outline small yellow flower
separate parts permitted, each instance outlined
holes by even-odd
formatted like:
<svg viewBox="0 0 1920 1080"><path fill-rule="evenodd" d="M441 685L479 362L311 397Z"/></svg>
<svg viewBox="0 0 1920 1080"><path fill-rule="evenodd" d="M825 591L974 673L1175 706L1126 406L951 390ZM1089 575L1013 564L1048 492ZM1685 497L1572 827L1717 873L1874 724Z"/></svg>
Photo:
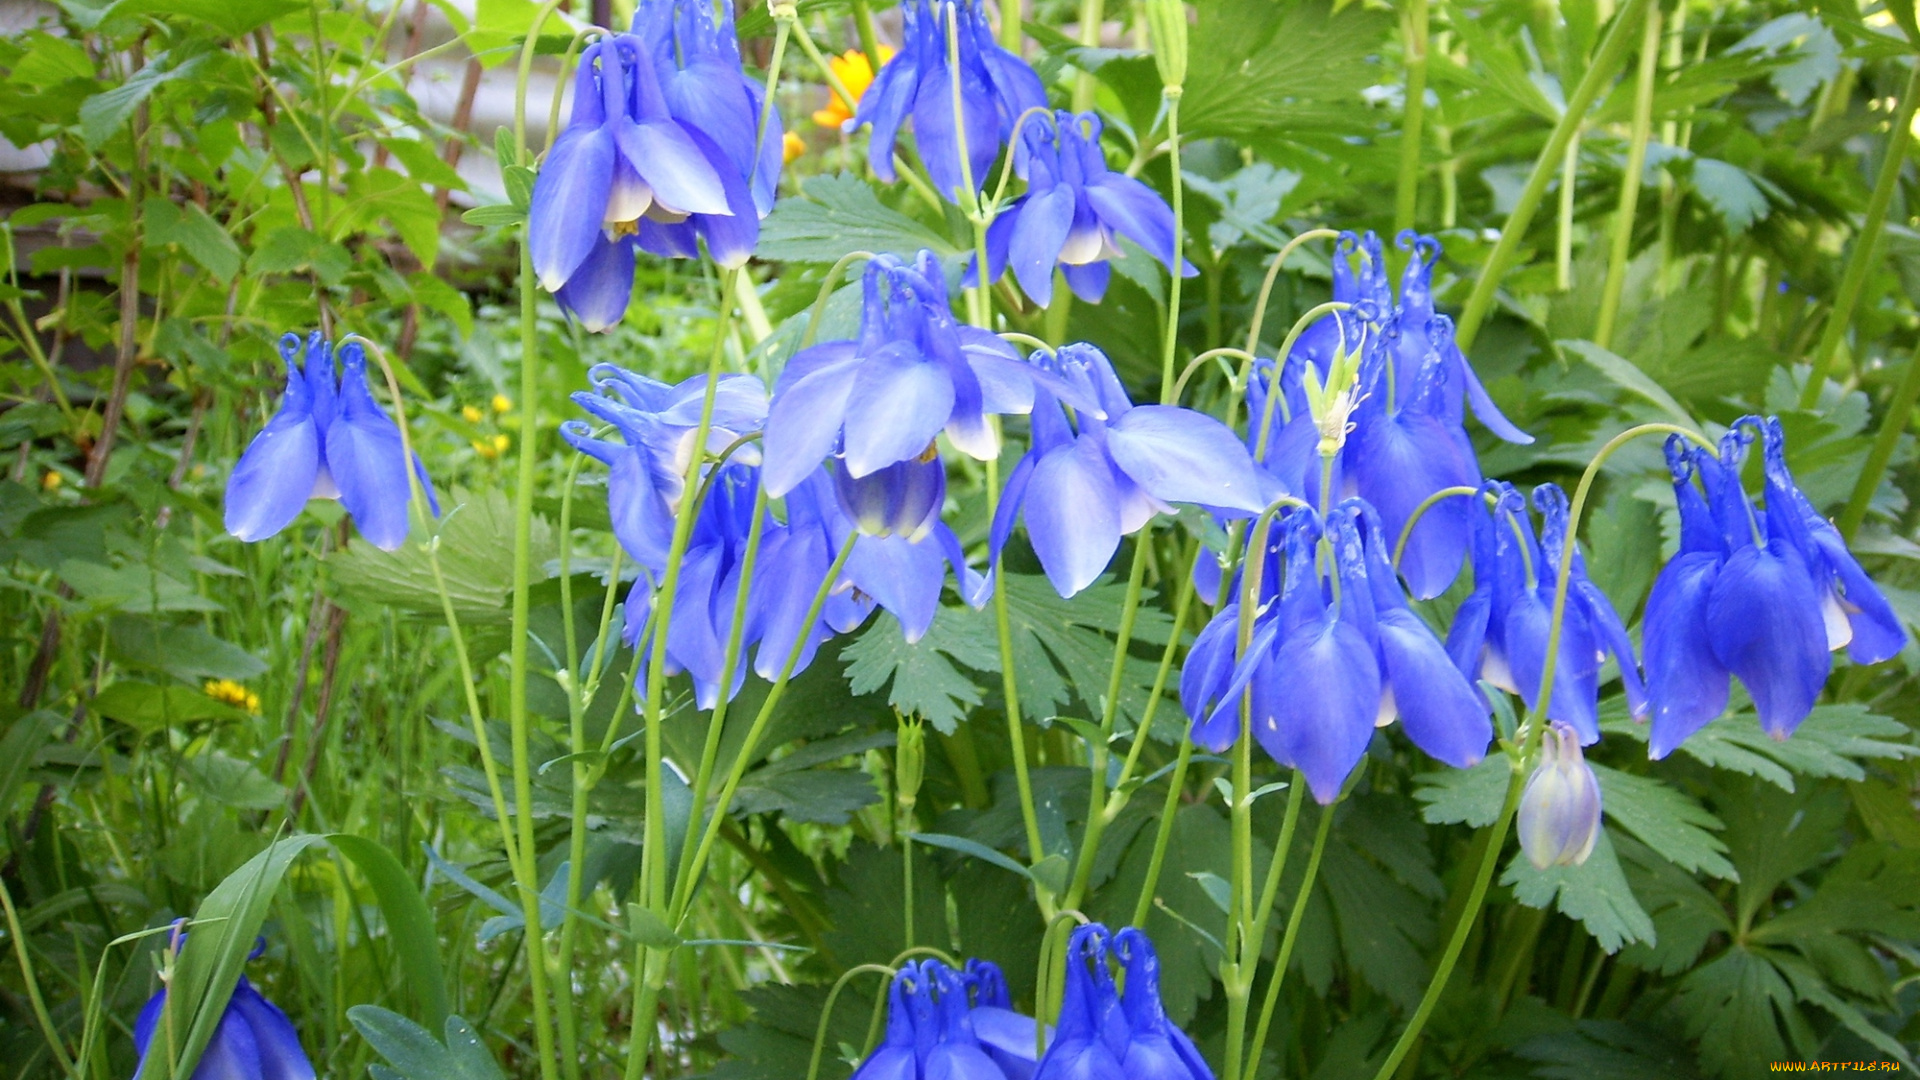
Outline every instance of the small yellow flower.
<svg viewBox="0 0 1920 1080"><path fill-rule="evenodd" d="M488 460L494 460L507 450L510 445L510 437L504 434L495 434L488 440L473 440L471 444L476 452L481 457Z"/></svg>
<svg viewBox="0 0 1920 1080"><path fill-rule="evenodd" d="M257 714L260 707L260 697L239 683L232 680L208 680L202 687L206 695L225 704Z"/></svg>
<svg viewBox="0 0 1920 1080"><path fill-rule="evenodd" d="M839 56L828 58L828 64L852 98L852 106L856 106L875 78L875 69L866 55L858 50L849 50ZM852 117L852 109L838 94L831 94L826 107L815 112L812 118L816 124L837 130ZM882 44L879 48L882 67L892 58L897 50Z"/></svg>
<svg viewBox="0 0 1920 1080"><path fill-rule="evenodd" d="M51 491L58 489L63 483L63 477L57 471L49 470L43 475L42 482L43 491Z"/></svg>
<svg viewBox="0 0 1920 1080"><path fill-rule="evenodd" d="M494 413L501 414L509 412L513 407L513 402L506 395L496 393L491 400L491 407Z"/></svg>
<svg viewBox="0 0 1920 1080"><path fill-rule="evenodd" d="M483 419L484 415L481 409L470 405L462 408L461 414L467 422L477 424Z"/></svg>
<svg viewBox="0 0 1920 1080"><path fill-rule="evenodd" d="M497 434L492 437L491 443L493 448L496 453L503 453L510 447L510 439L508 435L504 434Z"/></svg>
<svg viewBox="0 0 1920 1080"><path fill-rule="evenodd" d="M805 153L806 147L805 141L792 131L786 131L783 136L783 161L789 164Z"/></svg>

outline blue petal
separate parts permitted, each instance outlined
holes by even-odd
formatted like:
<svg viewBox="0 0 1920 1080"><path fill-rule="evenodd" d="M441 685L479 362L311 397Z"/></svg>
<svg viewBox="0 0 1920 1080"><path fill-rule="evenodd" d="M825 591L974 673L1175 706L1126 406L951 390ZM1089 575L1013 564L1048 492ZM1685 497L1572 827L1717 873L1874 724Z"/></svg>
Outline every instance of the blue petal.
<svg viewBox="0 0 1920 1080"><path fill-rule="evenodd" d="M622 322L633 291L635 256L632 241L625 238L610 240L596 229L592 250L555 293L556 301L590 332L603 332Z"/></svg>
<svg viewBox="0 0 1920 1080"><path fill-rule="evenodd" d="M1023 291L1039 306L1047 306L1052 299L1053 274L1073 221L1075 197L1071 187L1060 185L1050 189L1029 194L1020 210L1008 248L1008 261Z"/></svg>
<svg viewBox="0 0 1920 1080"><path fill-rule="evenodd" d="M1276 761L1302 770L1316 801L1329 806L1339 795L1344 782L1364 754L1375 726L1382 689L1375 653L1357 627L1341 618L1310 621L1287 635L1276 650L1271 667L1255 684L1254 734Z"/></svg>
<svg viewBox="0 0 1920 1080"><path fill-rule="evenodd" d="M259 1080L315 1080L315 1069L302 1048L298 1034L285 1013L258 993L243 977L228 1005L229 1016L237 1012L251 1029L260 1062Z"/></svg>
<svg viewBox="0 0 1920 1080"><path fill-rule="evenodd" d="M997 563L1006 541L1010 536L1024 500L1028 482L1039 457L1036 453L1028 453L1022 457L1010 474L1000 497L989 532L989 563Z"/></svg>
<svg viewBox="0 0 1920 1080"><path fill-rule="evenodd" d="M261 1054L252 1029L239 1011L229 1008L222 1016L193 1073L192 1080L263 1080Z"/></svg>
<svg viewBox="0 0 1920 1080"><path fill-rule="evenodd" d="M819 469L820 463L834 452L860 362L853 354L853 343L836 343L811 349L793 358L770 404L762 450L766 465L761 480L770 498L782 497ZM803 363L797 378L787 379Z"/></svg>
<svg viewBox="0 0 1920 1080"><path fill-rule="evenodd" d="M1024 517L1030 541L1051 583L1062 597L1070 597L1090 585L1106 568L1118 546L1121 533L1112 476L1103 454L1094 440L1082 438L1071 445L1046 453L1034 468L1026 490Z"/></svg>
<svg viewBox="0 0 1920 1080"><path fill-rule="evenodd" d="M1261 484L1245 448L1229 429L1213 418L1184 407L1151 405L1134 407L1107 429L1108 448L1118 466L1157 499L1256 514L1266 507Z"/></svg>
<svg viewBox="0 0 1920 1080"><path fill-rule="evenodd" d="M988 228L986 237L988 282L997 282L1005 270L1015 226L1027 197L1022 196L1002 208ZM972 288L978 285L977 256L970 260L962 281L964 287Z"/></svg>
<svg viewBox="0 0 1920 1080"><path fill-rule="evenodd" d="M1103 298L1111 278L1111 264L1104 260L1081 265L1063 265L1061 270L1070 288L1076 297L1088 303L1098 304Z"/></svg>
<svg viewBox="0 0 1920 1080"><path fill-rule="evenodd" d="M1166 203L1147 185L1135 178L1110 172L1089 180L1084 191L1095 213L1108 228L1132 240L1171 271L1176 268L1175 243L1172 213Z"/></svg>
<svg viewBox="0 0 1920 1080"><path fill-rule="evenodd" d="M1904 626L1881 591L1850 553L1838 531L1823 520L1809 522L1812 539L1839 585L1839 603L1846 614L1853 633L1847 647L1850 659L1857 664L1874 664L1892 658L1906 646L1907 636Z"/></svg>
<svg viewBox="0 0 1920 1080"><path fill-rule="evenodd" d="M781 528L766 536L758 561L751 599L759 621L760 641L754 667L755 673L770 681L775 680L804 630L807 638L793 669L795 674L807 668L817 648L830 634L821 622L806 627L805 619L831 560L824 537L816 530Z"/></svg>
<svg viewBox="0 0 1920 1080"><path fill-rule="evenodd" d="M1598 645L1582 607L1569 601L1564 611L1552 692L1546 709L1548 718L1570 724L1578 733L1583 746L1598 741L1597 697ZM1499 621L1499 647L1519 692L1531 708L1539 709L1552 610L1543 590L1525 590L1510 604Z"/></svg>
<svg viewBox="0 0 1920 1080"><path fill-rule="evenodd" d="M976 1044L949 1042L936 1047L928 1057L924 1071L925 1080L1006 1080L1005 1074L987 1053Z"/></svg>
<svg viewBox="0 0 1920 1080"><path fill-rule="evenodd" d="M1462 355L1460 362L1460 370L1464 376L1468 400L1474 414L1493 434L1507 442L1522 445L1534 443L1534 437L1521 430L1506 418L1487 392L1471 366Z"/></svg>
<svg viewBox="0 0 1920 1080"><path fill-rule="evenodd" d="M1730 684L1729 672L1714 655L1707 617L1708 599L1721 567L1721 557L1709 551L1684 552L1661 569L1648 596L1643 622L1643 654L1652 709L1649 754L1655 760L1665 757L1691 734L1726 711Z"/></svg>
<svg viewBox="0 0 1920 1080"><path fill-rule="evenodd" d="M656 200L672 210L690 214L730 214L721 177L686 130L675 121L663 119L634 123L617 119L611 124L620 150L628 162L651 185Z"/></svg>
<svg viewBox="0 0 1920 1080"><path fill-rule="evenodd" d="M976 63L971 63L963 50L960 67L960 120L964 128L956 129L953 71L943 58L923 72L912 109L916 145L935 191L952 201L970 178L975 192L985 185L1000 143L1000 126L993 105L988 101L986 81ZM965 139L966 173L962 167L962 131Z"/></svg>
<svg viewBox="0 0 1920 1080"><path fill-rule="evenodd" d="M1484 757L1493 735L1487 705L1456 667L1426 624L1405 608L1387 608L1376 613L1380 649L1386 682L1408 737L1431 757L1457 768L1469 768Z"/></svg>
<svg viewBox="0 0 1920 1080"><path fill-rule="evenodd" d="M616 148L612 133L604 126L580 127L570 126L555 143L537 177L531 199L527 232L531 262L543 288L551 292L558 290L588 256L601 230L613 176Z"/></svg>
<svg viewBox="0 0 1920 1080"><path fill-rule="evenodd" d="M975 1007L969 1014L975 1035L983 1046L1029 1062L1036 1060L1036 1020L1013 1011L1009 1008L983 1005Z"/></svg>
<svg viewBox="0 0 1920 1080"><path fill-rule="evenodd" d="M1421 502L1436 492L1450 486L1476 487L1480 481L1479 470L1437 417L1405 410L1394 416L1371 410L1357 424L1342 463L1360 496L1378 510L1386 536L1395 543ZM1474 509L1466 499L1448 498L1429 506L1411 532L1399 566L1415 598L1430 599L1444 592L1457 576L1467 551L1470 534L1469 513Z"/></svg>
<svg viewBox="0 0 1920 1080"><path fill-rule="evenodd" d="M759 216L752 192L743 173L730 168L724 152L717 144L695 130L692 137L720 178L729 213L725 215L697 214L692 218L714 261L722 267L738 269L752 256L759 236Z"/></svg>
<svg viewBox="0 0 1920 1080"><path fill-rule="evenodd" d="M861 97L851 127L871 124L868 153L870 167L878 178L890 183L896 179L893 157L898 133L910 110L918 87L918 49L913 45L912 20L908 22L908 46L881 67L873 82Z"/></svg>
<svg viewBox="0 0 1920 1080"><path fill-rule="evenodd" d="M919 1080L918 1064L912 1046L900 1047L884 1044L856 1070L850 1080Z"/></svg>
<svg viewBox="0 0 1920 1080"><path fill-rule="evenodd" d="M381 550L394 551L405 543L410 527L408 519L410 489L401 435L396 425L375 402L367 385L363 354L356 344L350 343L340 350L344 366L341 384L340 411L326 433L326 461L344 505L362 536Z"/></svg>
<svg viewBox="0 0 1920 1080"><path fill-rule="evenodd" d="M1809 714L1823 687L1831 665L1818 592L1797 554L1775 543L1745 547L1730 556L1712 586L1707 606L1707 622L1715 658L1742 681L1754 701L1762 728L1777 738L1785 738Z"/></svg>
<svg viewBox="0 0 1920 1080"><path fill-rule="evenodd" d="M229 533L248 543L275 535L296 519L314 494L322 463L321 431L309 410L307 380L289 362L287 388L280 408L248 446L230 476L225 496L224 524Z"/></svg>
<svg viewBox="0 0 1920 1080"><path fill-rule="evenodd" d="M847 399L844 443L845 465L853 477L860 478L891 464L919 456L928 448L954 411L954 390L951 379L939 365L925 360L911 342L893 342L860 364Z"/></svg>
<svg viewBox="0 0 1920 1080"><path fill-rule="evenodd" d="M905 640L911 644L923 637L937 613L947 560L939 544L930 539L917 544L900 537L862 536L857 539L845 565L845 575L858 589L872 597L900 622Z"/></svg>

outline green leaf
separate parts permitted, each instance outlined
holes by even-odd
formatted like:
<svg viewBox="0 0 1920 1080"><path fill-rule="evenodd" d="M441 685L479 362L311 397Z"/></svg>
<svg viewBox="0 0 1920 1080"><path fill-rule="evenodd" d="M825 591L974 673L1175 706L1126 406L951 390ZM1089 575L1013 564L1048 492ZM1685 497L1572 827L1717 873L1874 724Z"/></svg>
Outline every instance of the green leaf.
<svg viewBox="0 0 1920 1080"><path fill-rule="evenodd" d="M961 719L983 700L984 692L956 663L977 671L998 671L998 653L992 625L971 611L947 607L939 610L927 632L917 643L906 643L897 619L885 612L859 638L842 651L850 692L856 696L872 693L891 681L888 703L903 714L924 718L944 734L952 735Z"/></svg>
<svg viewBox="0 0 1920 1080"><path fill-rule="evenodd" d="M269 666L251 652L218 638L198 626L172 623L147 617L125 615L113 617L108 624L108 644L111 657L116 663L162 672L188 683L217 678L243 682L264 674Z"/></svg>
<svg viewBox="0 0 1920 1080"><path fill-rule="evenodd" d="M188 611L215 612L224 610L217 602L204 596L192 586L169 575L139 564L111 567L98 562L69 559L59 564L59 576L76 592L96 608L141 614Z"/></svg>
<svg viewBox="0 0 1920 1080"><path fill-rule="evenodd" d="M1696 426L1695 420L1667 391L1631 362L1590 341L1576 340L1561 340L1555 343L1562 349L1579 356L1621 387L1642 397L1659 407L1678 423L1688 427Z"/></svg>
<svg viewBox="0 0 1920 1080"><path fill-rule="evenodd" d="M513 559L513 508L505 492L495 489L480 494L456 490L438 522L438 557L454 610L463 623L494 625L507 623ZM406 545L394 552L383 552L368 544L354 544L330 559L333 580L346 598L388 605L408 613L440 620L443 614L423 536L417 526ZM545 518L533 519L532 560L537 567L556 557L552 531Z"/></svg>
<svg viewBox="0 0 1920 1080"><path fill-rule="evenodd" d="M493 204L474 207L462 213L462 221L467 224L483 227L494 226L508 226L520 223L527 219L527 213L524 209L508 204Z"/></svg>
<svg viewBox="0 0 1920 1080"><path fill-rule="evenodd" d="M223 283L231 280L241 270L242 258L238 245L222 226L192 201L176 205L161 197L148 197L143 206L145 225L144 239L148 249L176 244L187 255Z"/></svg>
<svg viewBox="0 0 1920 1080"><path fill-rule="evenodd" d="M1722 220L1730 233L1737 236L1768 215L1771 207L1768 197L1754 177L1745 170L1727 162L1709 158L1695 158L1692 163L1692 182L1694 189Z"/></svg>
<svg viewBox="0 0 1920 1080"><path fill-rule="evenodd" d="M1648 591L1661 560L1659 518L1653 504L1632 494L1623 486L1613 490L1599 509L1589 516L1587 527L1589 576L1624 617L1631 617Z"/></svg>
<svg viewBox="0 0 1920 1080"><path fill-rule="evenodd" d="M37 710L12 720L0 742L0 816L9 812L22 781L41 750L65 720L59 714L46 710Z"/></svg>
<svg viewBox="0 0 1920 1080"><path fill-rule="evenodd" d="M464 35L468 47L485 67L492 67L518 57L502 47L522 42L532 26L538 6L529 0L478 0L472 24Z"/></svg>
<svg viewBox="0 0 1920 1080"><path fill-rule="evenodd" d="M1721 821L1685 794L1655 778L1625 773L1600 764L1590 766L1599 781L1606 818L1635 836L1664 857L1691 872L1703 872L1720 879L1737 880L1739 875L1725 856L1728 847L1713 833L1725 828Z"/></svg>
<svg viewBox="0 0 1920 1080"><path fill-rule="evenodd" d="M1512 887L1516 901L1539 909L1555 903L1561 913L1582 923L1608 953L1616 952L1627 943L1638 941L1652 943L1657 940L1654 924L1633 893L1622 870L1608 831L1602 829L1587 860L1578 866L1556 866L1538 870L1522 853L1517 853L1502 876L1501 883Z"/></svg>
<svg viewBox="0 0 1920 1080"><path fill-rule="evenodd" d="M174 725L209 720L244 721L251 718L246 712L206 696L197 690L178 686L163 686L132 680L122 679L105 688L91 700L93 708L102 715L137 728L143 733L153 733Z"/></svg>
<svg viewBox="0 0 1920 1080"><path fill-rule="evenodd" d="M277 890L294 858L309 848L327 841L322 835L301 834L278 840L227 876L203 900L194 914L194 924L180 953L172 985L175 1022L180 1035L180 1053L171 1075L191 1076L222 1017Z"/></svg>
<svg viewBox="0 0 1920 1080"><path fill-rule="evenodd" d="M1008 855L975 841L962 837L936 833L911 833L908 838L916 842L955 851L1017 874L1029 880L1035 880L1031 870Z"/></svg>
<svg viewBox="0 0 1920 1080"><path fill-rule="evenodd" d="M1239 137L1299 127L1326 116L1325 103L1358 103L1362 91L1386 77L1378 56L1392 32L1393 21L1384 13L1353 4L1342 10L1319 0L1277 5L1268 0L1218 0L1200 5L1191 40L1189 71L1181 104L1182 135Z"/></svg>
<svg viewBox="0 0 1920 1080"><path fill-rule="evenodd" d="M298 0L121 0L110 7L107 17L136 16L176 16L194 19L212 26L229 38L240 37L280 16L305 9L306 4Z"/></svg>
<svg viewBox="0 0 1920 1080"><path fill-rule="evenodd" d="M466 1021L455 1014L445 1018L445 1044L434 1038L428 1030L396 1013L373 1005L359 1005L348 1010L348 1017L356 1029L403 1080L505 1080L505 1074Z"/></svg>
<svg viewBox="0 0 1920 1080"><path fill-rule="evenodd" d="M1425 805L1422 811L1422 818L1430 824L1465 824L1474 828L1484 828L1499 819L1512 778L1512 768L1506 754L1493 754L1466 770L1450 769L1417 775L1414 798Z"/></svg>
<svg viewBox="0 0 1920 1080"><path fill-rule="evenodd" d="M453 322L461 338L471 338L474 330L474 317L471 303L467 295L433 273L421 270L408 278L408 284L416 301L427 310L443 316Z"/></svg>
<svg viewBox="0 0 1920 1080"><path fill-rule="evenodd" d="M628 903L627 908L628 933L636 943L658 949L670 949L682 943L681 937L675 933L662 917L644 906L636 903Z"/></svg>
<svg viewBox="0 0 1920 1080"><path fill-rule="evenodd" d="M1631 886L1654 922L1655 940L1630 944L1619 955L1620 962L1673 977L1692 967L1715 934L1732 934L1735 930L1721 902L1691 875L1631 837L1617 834L1614 842Z"/></svg>
<svg viewBox="0 0 1920 1080"><path fill-rule="evenodd" d="M149 60L147 64L124 83L89 97L79 107L78 114L84 143L89 150L97 150L127 123L137 108L164 82L191 75L207 61L207 53L195 56L170 69L165 67L171 56L163 51Z"/></svg>
<svg viewBox="0 0 1920 1080"><path fill-rule="evenodd" d="M354 863L376 898L386 925L387 938L399 962L400 969L425 1023L438 1026L449 1023L449 1004L433 916L411 875L387 847L367 838L337 832L327 837L334 849Z"/></svg>
<svg viewBox="0 0 1920 1080"><path fill-rule="evenodd" d="M946 237L882 203L871 185L849 174L811 177L802 184L803 197L781 199L762 224L757 256L772 261L832 263L850 251L860 250L909 256L926 247L942 257L958 254L961 250Z"/></svg>
<svg viewBox="0 0 1920 1080"><path fill-rule="evenodd" d="M1698 1040L1700 1063L1709 1071L1731 1078L1759 1075L1767 1062L1784 1060L1791 1056L1776 1019L1776 1013L1798 1019L1794 992L1766 956L1743 945L1735 945L1716 959L1688 974L1681 983L1676 1005L1686 1020L1687 1035Z"/></svg>
<svg viewBox="0 0 1920 1080"><path fill-rule="evenodd" d="M287 796L287 789L266 776L251 764L216 750L186 759L182 764L183 771L203 795L223 805L244 810L269 810L283 806Z"/></svg>
<svg viewBox="0 0 1920 1080"><path fill-rule="evenodd" d="M1090 716L1099 716L1113 660L1113 634L1117 633L1126 586L1106 577L1070 600L1062 599L1044 576L1003 573L998 588L1005 589L1021 707L1031 716L1061 715L1077 695ZM1157 669L1157 663L1130 656L1124 671L1117 732L1127 734L1143 713ZM1162 609L1147 603L1151 592L1144 595L1133 628L1132 641L1139 646L1165 645L1172 621ZM1184 723L1175 697L1165 697L1156 716L1156 728L1180 730ZM997 648L991 670L999 671ZM984 612L976 616L984 622L990 617Z"/></svg>
<svg viewBox="0 0 1920 1080"><path fill-rule="evenodd" d="M1758 777L1790 793L1796 789L1795 774L1858 781L1867 775L1861 762L1871 759L1902 759L1920 756L1909 729L1898 721L1874 714L1865 705L1851 703L1816 706L1790 739L1776 741L1761 730L1752 712L1737 712L1713 721L1682 743L1679 750L1708 766ZM1604 722L1605 732L1647 741L1647 727L1622 719Z"/></svg>

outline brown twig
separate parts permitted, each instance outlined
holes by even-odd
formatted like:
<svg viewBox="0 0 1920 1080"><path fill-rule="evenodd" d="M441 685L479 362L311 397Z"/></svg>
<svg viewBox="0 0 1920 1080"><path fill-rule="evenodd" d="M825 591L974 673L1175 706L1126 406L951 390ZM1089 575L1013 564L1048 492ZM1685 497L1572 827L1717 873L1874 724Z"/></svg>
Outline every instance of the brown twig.
<svg viewBox="0 0 1920 1080"><path fill-rule="evenodd" d="M288 819L297 820L304 806L325 742L346 615L344 608L328 603L327 640L322 665L322 676L308 751L299 785L293 796Z"/></svg>

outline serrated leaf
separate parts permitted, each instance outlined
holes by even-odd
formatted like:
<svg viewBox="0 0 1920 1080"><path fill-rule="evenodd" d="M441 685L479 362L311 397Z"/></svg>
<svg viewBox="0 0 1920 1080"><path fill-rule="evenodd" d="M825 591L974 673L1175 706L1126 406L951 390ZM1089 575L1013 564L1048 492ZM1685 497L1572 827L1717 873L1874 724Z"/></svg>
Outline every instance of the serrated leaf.
<svg viewBox="0 0 1920 1080"><path fill-rule="evenodd" d="M781 199L763 222L756 253L762 260L829 263L854 250L911 256L923 247L943 256L957 255L961 250L944 236L882 203L869 183L847 174L814 176L802 184L803 197Z"/></svg>
<svg viewBox="0 0 1920 1080"><path fill-rule="evenodd" d="M1704 872L1719 879L1738 880L1737 872L1725 856L1727 845L1713 833L1725 828L1721 821L1684 793L1654 778L1625 773L1597 763L1591 767L1600 784L1606 818L1635 836L1664 857L1690 872Z"/></svg>
<svg viewBox="0 0 1920 1080"><path fill-rule="evenodd" d="M1629 836L1615 836L1616 849L1633 889L1652 919L1657 933L1654 941L1629 944L1619 955L1619 961L1669 976L1681 974L1693 965L1715 934L1732 934L1735 930L1721 902L1691 875Z"/></svg>
<svg viewBox="0 0 1920 1080"><path fill-rule="evenodd" d="M266 776L250 763L229 756L218 751L212 751L185 760L182 764L185 774L202 794L224 805L245 810L270 810L282 806L287 796L287 789Z"/></svg>
<svg viewBox="0 0 1920 1080"><path fill-rule="evenodd" d="M187 202L177 206L162 197L151 197L142 205L145 224L145 242L148 248L176 245L188 256L222 282L230 281L239 271L243 260L238 245L222 226L196 204Z"/></svg>
<svg viewBox="0 0 1920 1080"><path fill-rule="evenodd" d="M405 1080L505 1080L505 1075L465 1020L455 1014L446 1018L444 1045L425 1029L397 1013L372 1005L359 1005L348 1010L348 1017L365 1040L392 1065L394 1073Z"/></svg>
<svg viewBox="0 0 1920 1080"><path fill-rule="evenodd" d="M198 626L177 624L139 616L124 615L112 618L108 624L108 644L112 658L118 663L166 673L189 683L207 679L225 679L244 682L265 673L269 665L251 652L214 636Z"/></svg>
<svg viewBox="0 0 1920 1080"><path fill-rule="evenodd" d="M981 671L998 671L998 649L992 625L970 610L943 607L919 642L907 643L896 618L885 612L859 638L842 651L850 691L855 697L871 693L890 683L889 704L903 714L922 717L944 734L952 735L961 719L983 700L984 691L961 667Z"/></svg>
<svg viewBox="0 0 1920 1080"><path fill-rule="evenodd" d="M171 54L163 52L152 57L145 66L123 83L87 98L80 106L78 112L83 141L89 150L96 150L125 125L139 106L164 82L192 75L207 61L207 53L192 57L171 68L166 67Z"/></svg>
<svg viewBox="0 0 1920 1080"><path fill-rule="evenodd" d="M1694 158L1692 165L1692 183L1695 190L1723 221L1730 233L1739 236L1756 222L1767 217L1771 207L1768 197L1754 177L1736 165L1710 158Z"/></svg>
<svg viewBox="0 0 1920 1080"><path fill-rule="evenodd" d="M1698 1040L1700 1062L1708 1071L1729 1077L1758 1075L1769 1061L1780 1061L1790 1056L1775 1013L1797 1016L1794 992L1766 956L1738 944L1708 964L1690 973L1682 982L1676 1004L1686 1021L1687 1035Z"/></svg>
<svg viewBox="0 0 1920 1080"><path fill-rule="evenodd" d="M1465 824L1476 829L1491 825L1499 818L1511 781L1512 769L1506 754L1493 754L1466 770L1450 769L1417 775L1414 798L1425 805L1421 812L1424 820L1432 824Z"/></svg>
<svg viewBox="0 0 1920 1080"><path fill-rule="evenodd" d="M507 602L512 586L513 508L505 493L497 489L481 493L453 492L452 507L444 507L438 526L438 558L455 612L463 623L500 624L510 619ZM421 545L426 539L417 526L404 546L393 552L383 552L368 544L355 544L330 559L332 578L347 598L388 605L409 613L438 620L443 613L429 558ZM534 518L531 556L536 567L555 557L551 529L544 517Z"/></svg>
<svg viewBox="0 0 1920 1080"><path fill-rule="evenodd" d="M1540 909L1553 903L1561 913L1582 923L1607 953L1617 952L1626 943L1641 941L1652 943L1658 941L1654 924L1633 893L1622 870L1608 831L1603 827L1587 860L1578 866L1554 866L1543 870L1535 867L1522 853L1517 853L1501 878L1501 883L1512 887L1516 901Z"/></svg>
<svg viewBox="0 0 1920 1080"><path fill-rule="evenodd" d="M1305 118L1325 115L1324 103L1358 103L1361 90L1383 78L1377 55L1392 29L1392 21L1380 12L1353 5L1342 11L1322 1L1277 5L1265 0L1221 0L1200 5L1191 41L1190 66L1181 103L1182 133L1234 137L1285 129Z"/></svg>
<svg viewBox="0 0 1920 1080"><path fill-rule="evenodd" d="M1910 730L1898 721L1872 713L1864 704L1817 705L1789 739L1777 741L1761 730L1752 712L1736 712L1711 722L1682 743L1679 750L1705 765L1761 778L1787 792L1796 790L1795 775L1856 781L1867 776L1862 762L1873 759L1898 760L1920 756L1920 747L1913 744ZM1646 726L1615 718L1602 724L1606 734L1628 736L1644 743L1648 736Z"/></svg>

